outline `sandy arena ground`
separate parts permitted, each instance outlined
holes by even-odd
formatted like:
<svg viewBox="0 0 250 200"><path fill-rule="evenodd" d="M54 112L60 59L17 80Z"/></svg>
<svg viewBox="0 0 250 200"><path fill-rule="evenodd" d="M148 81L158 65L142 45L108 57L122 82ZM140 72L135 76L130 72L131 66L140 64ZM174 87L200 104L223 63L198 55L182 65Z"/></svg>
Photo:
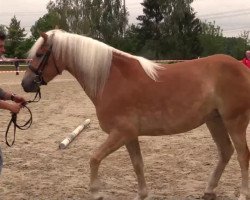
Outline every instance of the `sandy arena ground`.
<svg viewBox="0 0 250 200"><path fill-rule="evenodd" d="M89 160L91 153L106 139L106 134L101 131L95 113L94 107L76 81L67 72L52 81L47 87L42 87L42 98L40 102L29 105L33 114L33 123L30 129L23 131L17 130L16 141L14 146L10 148L5 144L4 135L10 116L9 112L1 110L0 115L1 146L4 157L4 167L0 179L0 200L7 200L87 200L91 197L88 189L89 181ZM182 200L201 199L209 176L217 160L217 153L216 148L205 125L197 129L183 134L160 137L141 137L140 141L145 167L145 174L151 198L155 200ZM128 154L123 147L103 161L100 168L100 173L104 187L103 191L107 200L131 200L136 194L137 183ZM234 154L222 177L217 191L218 199L233 200L239 195L240 175L239 165ZM32 99L33 95L24 93L20 85L23 73L17 76L13 73L1 73L0 78L0 87L23 95L28 99ZM82 133L64 151L58 148L59 144L64 138L87 118L91 119L90 127ZM18 116L21 120L27 116L27 111L23 110ZM10 140L13 133L10 129Z"/></svg>

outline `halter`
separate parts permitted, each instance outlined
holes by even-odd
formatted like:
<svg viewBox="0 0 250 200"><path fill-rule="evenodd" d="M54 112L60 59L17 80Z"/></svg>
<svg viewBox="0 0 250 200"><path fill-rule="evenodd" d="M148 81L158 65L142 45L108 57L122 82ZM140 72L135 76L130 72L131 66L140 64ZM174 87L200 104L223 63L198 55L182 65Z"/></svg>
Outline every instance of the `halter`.
<svg viewBox="0 0 250 200"><path fill-rule="evenodd" d="M52 53L52 57L53 59L54 65L58 74L61 74L61 72L60 72L58 67L55 61L54 55L52 51L52 45L50 45L49 49L46 51L44 55L43 54L40 56L43 56L41 61L39 64L38 68L36 68L30 63L28 66L31 71L36 74L36 77L34 81L37 85L47 85L47 83L44 79L43 76L43 72L45 68L46 64L47 65L50 54Z"/></svg>

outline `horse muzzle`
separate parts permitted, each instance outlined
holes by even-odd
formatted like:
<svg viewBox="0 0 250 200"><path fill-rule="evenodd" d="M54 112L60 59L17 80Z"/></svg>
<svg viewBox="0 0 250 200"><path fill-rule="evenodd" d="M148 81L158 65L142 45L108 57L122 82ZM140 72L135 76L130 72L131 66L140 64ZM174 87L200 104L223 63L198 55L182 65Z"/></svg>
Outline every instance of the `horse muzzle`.
<svg viewBox="0 0 250 200"><path fill-rule="evenodd" d="M32 93L36 92L40 90L40 85L42 84L38 81L36 76L35 76L31 78L25 78L23 79L21 84L25 92L32 92Z"/></svg>

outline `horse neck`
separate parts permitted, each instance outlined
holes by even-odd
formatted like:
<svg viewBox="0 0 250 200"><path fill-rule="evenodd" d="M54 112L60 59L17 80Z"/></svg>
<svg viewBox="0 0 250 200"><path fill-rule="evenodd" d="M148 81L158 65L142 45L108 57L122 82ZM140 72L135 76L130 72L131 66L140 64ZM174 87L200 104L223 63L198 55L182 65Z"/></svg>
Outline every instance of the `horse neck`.
<svg viewBox="0 0 250 200"><path fill-rule="evenodd" d="M95 99L95 97L103 88L107 78L108 77L112 59L112 51L110 51L104 52L104 55L100 56L101 52L96 51L96 56L94 53L90 56L83 55L83 58L75 59L69 59L65 60L66 65L65 69L71 73L77 80L84 90L87 95L92 99ZM67 55L64 56L66 57L70 57L73 55L71 54ZM94 61L89 59L94 58Z"/></svg>

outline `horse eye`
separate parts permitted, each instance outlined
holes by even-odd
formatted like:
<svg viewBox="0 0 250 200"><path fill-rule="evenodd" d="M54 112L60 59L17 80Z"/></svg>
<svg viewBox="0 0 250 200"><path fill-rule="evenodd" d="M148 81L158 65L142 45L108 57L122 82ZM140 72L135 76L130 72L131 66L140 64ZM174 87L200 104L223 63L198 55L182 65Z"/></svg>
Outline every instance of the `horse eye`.
<svg viewBox="0 0 250 200"><path fill-rule="evenodd" d="M40 58L41 57L44 55L40 53L36 53L36 57Z"/></svg>

